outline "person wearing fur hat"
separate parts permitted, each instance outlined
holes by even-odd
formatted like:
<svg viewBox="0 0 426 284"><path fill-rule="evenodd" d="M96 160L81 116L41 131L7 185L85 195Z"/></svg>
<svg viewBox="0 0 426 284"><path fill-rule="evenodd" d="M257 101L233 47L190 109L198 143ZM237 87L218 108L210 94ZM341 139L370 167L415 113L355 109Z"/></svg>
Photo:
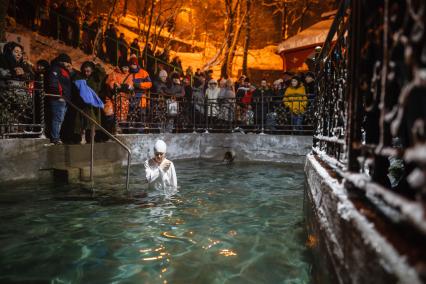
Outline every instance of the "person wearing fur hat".
<svg viewBox="0 0 426 284"><path fill-rule="evenodd" d="M110 94L116 95L116 99L112 96L105 99L104 113L107 118L107 120L112 121L114 116L114 111L116 111L116 118L119 122L127 120L129 109L129 97L133 90L133 80L130 73L129 68L129 62L122 60L119 67L115 69L107 78L106 83L110 90ZM120 129L113 129L113 132L117 131L120 132Z"/></svg>
<svg viewBox="0 0 426 284"><path fill-rule="evenodd" d="M145 161L144 165L145 169L146 179L147 180L149 189L154 189L163 192L166 197L169 197L177 193L178 190L177 185L177 179L175 169L173 162L166 158L167 147L166 143L162 140L157 140L154 145L153 149L154 153L153 157Z"/></svg>
<svg viewBox="0 0 426 284"><path fill-rule="evenodd" d="M64 97L70 100L71 96L72 83L71 78L72 62L70 56L64 53L61 53L53 60L47 76L47 80L46 93L58 96L58 97L50 97L50 106L52 118L51 125L51 142L55 144L62 144L60 137L61 128L63 123L67 107Z"/></svg>

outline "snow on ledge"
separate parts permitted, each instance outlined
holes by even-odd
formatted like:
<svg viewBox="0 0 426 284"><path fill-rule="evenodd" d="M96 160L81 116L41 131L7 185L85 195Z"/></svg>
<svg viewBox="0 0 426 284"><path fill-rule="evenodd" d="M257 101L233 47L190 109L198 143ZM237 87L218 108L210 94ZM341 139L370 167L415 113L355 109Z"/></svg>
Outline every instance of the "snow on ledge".
<svg viewBox="0 0 426 284"><path fill-rule="evenodd" d="M342 184L339 184L337 180L331 177L328 173L319 163L315 158L313 154L308 154L306 163L310 163L315 171L320 177L323 183L327 185L339 201L337 205L338 211L341 218L348 221L352 221L352 223L362 235L363 238L366 244L370 245L383 260L383 265L386 270L396 275L402 283L422 283L417 274L416 270L408 264L406 258L398 253L395 249L375 228L374 224L367 220L367 218L359 212L348 198L346 190ZM325 231L330 235L326 236L333 242L337 242L336 237L333 233L328 220L324 220L324 215L321 221L326 223L322 224L329 228ZM308 177L308 181L310 188L321 188L321 185L313 184L310 183L310 179ZM321 204L317 203L314 197L315 207L321 211ZM337 255L344 263L343 255ZM339 246L341 244L338 243L335 245Z"/></svg>

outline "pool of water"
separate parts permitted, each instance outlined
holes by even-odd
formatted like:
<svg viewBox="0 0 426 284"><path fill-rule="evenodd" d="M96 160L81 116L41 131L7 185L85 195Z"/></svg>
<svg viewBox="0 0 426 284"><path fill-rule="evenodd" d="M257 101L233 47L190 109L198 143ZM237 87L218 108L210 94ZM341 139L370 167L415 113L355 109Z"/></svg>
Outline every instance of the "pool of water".
<svg viewBox="0 0 426 284"><path fill-rule="evenodd" d="M294 165L262 164L235 164L231 166L219 165L212 161L175 161L180 193L170 200L151 195L142 200L119 205L106 205L98 200L66 201L55 199L55 192L70 188L62 186L20 185L11 188L3 188L0 192L0 221L0 282L77 283L311 283L310 266L303 222L303 168ZM132 170L132 191L139 191L143 186L143 166L134 166ZM97 179L96 187L101 188L124 183L121 177L110 177L102 180Z"/></svg>

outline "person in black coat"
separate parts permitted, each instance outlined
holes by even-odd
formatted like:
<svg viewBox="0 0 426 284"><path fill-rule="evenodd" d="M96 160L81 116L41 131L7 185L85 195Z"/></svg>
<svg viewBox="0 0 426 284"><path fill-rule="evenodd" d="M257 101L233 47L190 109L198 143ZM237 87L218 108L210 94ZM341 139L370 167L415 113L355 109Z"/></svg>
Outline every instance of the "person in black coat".
<svg viewBox="0 0 426 284"><path fill-rule="evenodd" d="M62 126L67 108L66 100L64 98L71 100L72 85L71 76L71 72L72 68L71 59L68 54L60 54L52 61L52 65L47 76L47 80L46 93L58 96L56 97L50 97L50 109L52 117L51 124L51 142L55 144L62 144L60 137L61 128Z"/></svg>
<svg viewBox="0 0 426 284"><path fill-rule="evenodd" d="M119 66L122 66L122 64L127 63L128 52L129 46L124 37L124 33L120 33L120 35L118 41L118 45L119 55L118 62Z"/></svg>
<svg viewBox="0 0 426 284"><path fill-rule="evenodd" d="M109 61L111 65L117 66L118 47L117 36L117 32L115 26L112 24L110 24L109 27L105 33L105 40L106 50Z"/></svg>
<svg viewBox="0 0 426 284"><path fill-rule="evenodd" d="M60 31L59 38L62 41L67 45L71 45L71 41L69 35L68 29L71 24L70 17L70 13L68 3L67 1L64 1L61 5L58 10L59 18Z"/></svg>

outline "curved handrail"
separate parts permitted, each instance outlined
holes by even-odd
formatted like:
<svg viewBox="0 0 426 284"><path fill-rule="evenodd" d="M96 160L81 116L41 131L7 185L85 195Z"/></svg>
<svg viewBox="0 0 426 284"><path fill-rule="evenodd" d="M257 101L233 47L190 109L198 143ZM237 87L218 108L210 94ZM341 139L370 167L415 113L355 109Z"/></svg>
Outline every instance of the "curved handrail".
<svg viewBox="0 0 426 284"><path fill-rule="evenodd" d="M73 103L72 103L70 99L63 96L52 94L43 94L46 96L51 97L60 98L64 99L67 103L69 105L75 109L92 123L92 125L95 125L104 133L110 138L120 145L122 148L126 150L128 155L127 164L126 187L126 191L129 191L130 166L131 160L131 152L130 148L112 134L107 130L101 126L98 122L87 114L81 109ZM94 136L92 133L91 140L92 138L91 145L91 163L90 168L91 166L90 173L91 179L92 181L93 166Z"/></svg>

